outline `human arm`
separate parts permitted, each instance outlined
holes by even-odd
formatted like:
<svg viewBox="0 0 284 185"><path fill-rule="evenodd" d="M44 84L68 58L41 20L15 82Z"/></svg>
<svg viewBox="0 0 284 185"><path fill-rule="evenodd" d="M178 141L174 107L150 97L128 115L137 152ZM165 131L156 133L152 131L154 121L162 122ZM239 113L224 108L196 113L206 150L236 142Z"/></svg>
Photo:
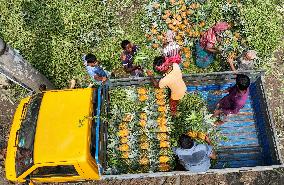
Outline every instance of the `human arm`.
<svg viewBox="0 0 284 185"><path fill-rule="evenodd" d="M153 73L152 71L148 70L146 72L148 76L149 77L151 82L153 83L155 88L159 88L159 81L154 78Z"/></svg>
<svg viewBox="0 0 284 185"><path fill-rule="evenodd" d="M227 61L229 64L232 71L236 71L236 69L233 62L233 58L232 57L228 57Z"/></svg>
<svg viewBox="0 0 284 185"><path fill-rule="evenodd" d="M206 47L205 49L210 52L213 53L218 53L219 52L216 48L212 48Z"/></svg>
<svg viewBox="0 0 284 185"><path fill-rule="evenodd" d="M107 77L102 77L98 75L94 75L94 78L95 80L105 82L107 79Z"/></svg>
<svg viewBox="0 0 284 185"><path fill-rule="evenodd" d="M208 150L207 154L208 152L208 157L215 160L216 158L217 160L217 155L215 150L213 149L211 141L209 137L207 136L206 135L205 140L208 145Z"/></svg>
<svg viewBox="0 0 284 185"><path fill-rule="evenodd" d="M210 153L209 157L214 160L217 159L217 155L215 150L212 150L211 155Z"/></svg>

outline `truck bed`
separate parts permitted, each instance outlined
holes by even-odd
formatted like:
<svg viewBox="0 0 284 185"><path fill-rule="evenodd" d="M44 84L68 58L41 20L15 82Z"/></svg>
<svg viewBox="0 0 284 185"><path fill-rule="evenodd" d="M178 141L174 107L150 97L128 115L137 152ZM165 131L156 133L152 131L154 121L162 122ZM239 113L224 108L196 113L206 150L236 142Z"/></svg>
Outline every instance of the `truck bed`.
<svg viewBox="0 0 284 185"><path fill-rule="evenodd" d="M254 117L254 110L252 105L251 94L248 99L245 106L241 109L239 114L233 115L228 116L228 120L220 127L221 133L228 138L228 141L223 141L219 143L218 156L218 163L212 168L219 169L229 167L234 167L234 168L250 166L256 166L263 165L262 158L261 147L258 141L257 130L256 123ZM205 90L210 90L210 88L206 88L206 89L200 92L203 98L208 104L210 110L214 110L215 106L220 99L227 94L215 95L211 92ZM231 83L227 83L214 89L215 90L223 89L235 85ZM188 88L189 92L194 88L192 86Z"/></svg>
<svg viewBox="0 0 284 185"><path fill-rule="evenodd" d="M211 173L213 172L220 173L232 170L234 171L241 170L261 170L264 166L268 169L269 167L273 168L277 168L283 164L278 147L278 143L273 122L266 99L265 91L262 82L263 71L245 71L241 73L247 74L250 77L251 81L249 97L245 105L238 114L229 116L227 122L219 127L222 133L229 139L219 143L218 151L218 159L216 164L207 172ZM226 94L218 95L213 94L213 91L227 89L235 84L235 74L232 72L222 72L218 73L194 74L184 76L188 92L199 92L208 105L209 110L214 110L216 103ZM110 88L125 86L140 86L151 83L148 78L139 78L135 79L118 79L111 81ZM176 172L172 172L147 174L129 174L124 176L123 178L129 178L151 176L167 176L181 173L182 175L186 172ZM122 176L116 175L107 176L107 178L119 178Z"/></svg>

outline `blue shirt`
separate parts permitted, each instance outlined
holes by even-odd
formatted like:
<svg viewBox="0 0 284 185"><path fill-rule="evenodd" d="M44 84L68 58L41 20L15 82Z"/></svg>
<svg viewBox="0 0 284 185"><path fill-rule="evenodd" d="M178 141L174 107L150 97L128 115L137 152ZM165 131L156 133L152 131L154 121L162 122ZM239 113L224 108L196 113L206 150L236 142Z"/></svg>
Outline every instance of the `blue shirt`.
<svg viewBox="0 0 284 185"><path fill-rule="evenodd" d="M209 157L212 152L213 149L212 146L210 146L206 144L198 144L197 146L195 142L194 145L192 148L188 149L177 148L174 152L178 157L181 163L185 168L185 169L190 171L193 172L203 172L207 171L210 167L211 165L210 161L210 157Z"/></svg>
<svg viewBox="0 0 284 185"><path fill-rule="evenodd" d="M96 75L100 77L107 77L107 74L101 67L97 66L93 67L89 66L86 66L87 71L89 75L93 78L94 78L95 74Z"/></svg>

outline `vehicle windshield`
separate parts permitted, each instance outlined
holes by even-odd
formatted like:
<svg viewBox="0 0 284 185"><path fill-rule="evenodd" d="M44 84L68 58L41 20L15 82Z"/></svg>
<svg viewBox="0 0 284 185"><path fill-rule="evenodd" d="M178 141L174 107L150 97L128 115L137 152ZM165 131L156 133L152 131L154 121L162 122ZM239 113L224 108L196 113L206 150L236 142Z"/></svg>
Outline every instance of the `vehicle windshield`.
<svg viewBox="0 0 284 185"><path fill-rule="evenodd" d="M33 165L34 140L37 123L38 116L43 94L39 94L32 96L26 107L26 111L24 109L23 112L25 112L25 116L22 120L21 126L19 130L17 132L18 142L16 156L16 173L18 178L21 175Z"/></svg>

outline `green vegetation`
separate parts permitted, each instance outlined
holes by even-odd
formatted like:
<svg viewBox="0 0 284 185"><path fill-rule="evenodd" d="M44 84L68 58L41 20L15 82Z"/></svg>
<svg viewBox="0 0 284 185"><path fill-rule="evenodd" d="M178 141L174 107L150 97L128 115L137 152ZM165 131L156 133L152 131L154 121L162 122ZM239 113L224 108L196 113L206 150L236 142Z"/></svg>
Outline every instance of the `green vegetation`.
<svg viewBox="0 0 284 185"><path fill-rule="evenodd" d="M86 73L82 64L81 58L84 53L92 52L96 54L104 66L109 70L119 69L120 65L119 55L121 51L120 44L121 40L128 39L139 45L145 59L136 61L146 68L150 68L153 58L159 53L157 49L151 48L146 40L145 34L147 29L147 22L151 24L149 16L149 6L155 2L162 2L169 3L170 1L149 0L146 4L144 0L133 1L129 0L104 0L100 1L88 0L81 1L68 0L64 1L60 0L55 1L51 0L39 1L41 0L0 0L1 11L0 24L0 36L13 47L18 50L28 61L40 71L59 88L66 87L68 82L71 78L76 78L81 84L86 82ZM216 21L225 20L234 23L235 29L240 31L241 35L245 40L245 46L257 50L262 62L259 67L268 62L272 53L278 45L283 33L283 18L280 13L279 8L280 1L270 0L229 0L227 1L209 0L201 5L200 10L196 11L192 20L198 22L203 19L206 23L202 31L213 25ZM194 65L194 61L191 56L189 68L183 72L204 72L225 70L227 66L220 59L207 69L203 70L197 69ZM197 0L185 0L184 2L188 4L198 2Z"/></svg>

